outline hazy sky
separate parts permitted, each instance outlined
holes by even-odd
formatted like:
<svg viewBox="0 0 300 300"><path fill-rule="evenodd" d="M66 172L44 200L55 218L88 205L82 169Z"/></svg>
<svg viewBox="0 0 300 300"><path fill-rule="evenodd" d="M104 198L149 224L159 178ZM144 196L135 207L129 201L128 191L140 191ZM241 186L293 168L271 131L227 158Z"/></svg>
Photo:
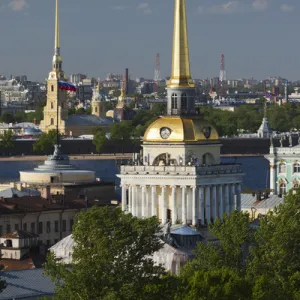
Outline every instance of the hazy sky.
<svg viewBox="0 0 300 300"><path fill-rule="evenodd" d="M283 76L291 80L300 79L300 43L299 39L300 21L300 0L186 0L187 8L192 75L196 78L218 76L220 65L220 54L224 52L227 78L255 77L261 79L268 76ZM155 56L158 51L161 57L161 72L163 77L170 75L173 22L173 0L90 0L60 0L61 49L64 62L64 70L67 74L74 73L85 73L89 75L104 78L108 72L121 73L125 67L129 67L132 78L139 76L153 77L155 64ZM0 0L0 74L27 74L31 80L44 79L50 70L53 52L54 34L54 18L55 0Z"/></svg>

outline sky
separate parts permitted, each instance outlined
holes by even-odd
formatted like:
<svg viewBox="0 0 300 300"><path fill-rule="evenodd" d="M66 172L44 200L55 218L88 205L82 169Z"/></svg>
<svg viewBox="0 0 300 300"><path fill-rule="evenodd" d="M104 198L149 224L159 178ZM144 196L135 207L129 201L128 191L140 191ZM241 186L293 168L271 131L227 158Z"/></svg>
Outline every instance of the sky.
<svg viewBox="0 0 300 300"><path fill-rule="evenodd" d="M299 37L300 23L300 0L186 0L188 24L191 68L193 79L219 76L221 52L225 54L225 65L228 79L254 77L260 80L270 76L281 76L293 80L300 79L300 41ZM82 73L104 79L107 73L123 73L124 68L128 67L132 78L140 77L153 78L156 53L160 53L161 74L163 78L170 75L173 26L173 0L121 0L59 0L61 36L61 52L63 59L63 68L66 74ZM26 74L30 80L43 80L50 71L54 45L54 24L55 0L0 0L0 73L8 76Z"/></svg>

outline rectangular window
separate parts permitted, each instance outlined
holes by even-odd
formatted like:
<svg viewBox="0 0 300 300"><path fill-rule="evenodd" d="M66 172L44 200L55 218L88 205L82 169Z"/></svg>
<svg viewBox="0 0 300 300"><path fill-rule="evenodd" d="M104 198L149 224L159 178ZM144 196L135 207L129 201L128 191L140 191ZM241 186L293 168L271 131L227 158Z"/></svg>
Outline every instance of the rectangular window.
<svg viewBox="0 0 300 300"><path fill-rule="evenodd" d="M3 228L0 224L0 236L4 235L3 234Z"/></svg>
<svg viewBox="0 0 300 300"><path fill-rule="evenodd" d="M38 234L43 234L43 222L39 222L38 227Z"/></svg>
<svg viewBox="0 0 300 300"><path fill-rule="evenodd" d="M6 226L6 233L11 233L11 226L12 225L8 224Z"/></svg>
<svg viewBox="0 0 300 300"><path fill-rule="evenodd" d="M35 233L35 224L33 221L31 224L31 233Z"/></svg>
<svg viewBox="0 0 300 300"><path fill-rule="evenodd" d="M55 232L59 232L59 222L57 221L55 221Z"/></svg>
<svg viewBox="0 0 300 300"><path fill-rule="evenodd" d="M56 239L54 240L55 244L58 243L58 239Z"/></svg>
<svg viewBox="0 0 300 300"><path fill-rule="evenodd" d="M72 231L73 227L74 221L72 218L70 221L70 231Z"/></svg>
<svg viewBox="0 0 300 300"><path fill-rule="evenodd" d="M50 246L51 243L50 240L47 240L46 243L47 246Z"/></svg>
<svg viewBox="0 0 300 300"><path fill-rule="evenodd" d="M27 223L24 223L23 226L23 230L26 231L27 231Z"/></svg>
<svg viewBox="0 0 300 300"><path fill-rule="evenodd" d="M47 230L46 228L48 234L49 233L51 232L51 222L49 221L47 221L46 226Z"/></svg>
<svg viewBox="0 0 300 300"><path fill-rule="evenodd" d="M65 232L66 232L66 225L67 227L66 223L67 224L66 220L63 220L62 223L62 231Z"/></svg>
<svg viewBox="0 0 300 300"><path fill-rule="evenodd" d="M19 229L19 224L15 224L15 231L18 231Z"/></svg>

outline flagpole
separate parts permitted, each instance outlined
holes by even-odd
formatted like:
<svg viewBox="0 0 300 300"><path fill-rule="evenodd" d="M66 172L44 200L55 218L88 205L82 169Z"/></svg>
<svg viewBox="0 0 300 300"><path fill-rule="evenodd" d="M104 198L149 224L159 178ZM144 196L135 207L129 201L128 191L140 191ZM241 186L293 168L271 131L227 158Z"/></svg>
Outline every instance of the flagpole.
<svg viewBox="0 0 300 300"><path fill-rule="evenodd" d="M58 122L59 116L59 103L58 105L59 101L59 84L58 82L57 89L57 118L56 133L56 143L59 147L59 126L58 124L59 120Z"/></svg>

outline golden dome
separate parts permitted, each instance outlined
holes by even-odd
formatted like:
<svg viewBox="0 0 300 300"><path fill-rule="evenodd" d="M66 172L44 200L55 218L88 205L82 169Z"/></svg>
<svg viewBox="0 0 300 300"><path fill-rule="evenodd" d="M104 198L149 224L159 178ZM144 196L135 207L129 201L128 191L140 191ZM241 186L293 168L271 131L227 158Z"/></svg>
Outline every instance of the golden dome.
<svg viewBox="0 0 300 300"><path fill-rule="evenodd" d="M219 136L215 128L208 122L198 117L191 117L169 116L165 116L167 117L162 117L152 123L147 129L144 136L143 141L146 142L161 142L165 143L186 142L205 142L209 141L214 142L219 142Z"/></svg>

